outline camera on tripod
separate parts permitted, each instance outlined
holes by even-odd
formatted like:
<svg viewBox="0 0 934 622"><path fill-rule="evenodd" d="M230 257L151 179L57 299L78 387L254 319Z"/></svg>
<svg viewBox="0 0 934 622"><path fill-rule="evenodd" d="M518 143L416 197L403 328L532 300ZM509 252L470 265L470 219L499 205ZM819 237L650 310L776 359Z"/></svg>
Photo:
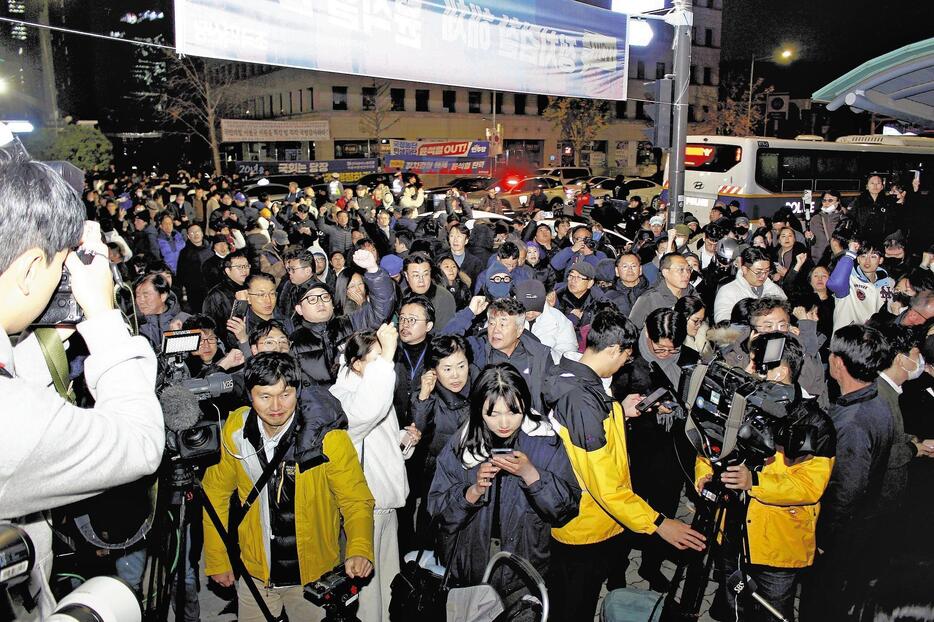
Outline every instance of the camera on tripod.
<svg viewBox="0 0 934 622"><path fill-rule="evenodd" d="M303 594L305 598L317 606L325 609L328 614L328 619L334 620L349 619L356 619L351 616L345 616L344 610L358 599L361 587L359 581L348 577L343 564L339 564L315 581L304 586Z"/></svg>

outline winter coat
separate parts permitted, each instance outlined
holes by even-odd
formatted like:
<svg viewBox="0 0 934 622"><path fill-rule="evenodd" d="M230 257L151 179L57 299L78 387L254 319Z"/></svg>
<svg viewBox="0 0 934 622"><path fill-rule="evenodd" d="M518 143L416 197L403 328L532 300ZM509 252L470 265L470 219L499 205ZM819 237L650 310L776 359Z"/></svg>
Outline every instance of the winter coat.
<svg viewBox="0 0 934 622"><path fill-rule="evenodd" d="M863 191L849 206L848 214L856 223L862 236L881 245L884 238L900 229L902 217L901 206L895 204L893 198L885 193L880 193L874 201L868 191Z"/></svg>
<svg viewBox="0 0 934 622"><path fill-rule="evenodd" d="M574 324L560 311L554 308L546 300L542 314L531 323L526 322L526 328L546 346L550 348L555 364L559 363L563 355L567 352L577 353L579 344Z"/></svg>
<svg viewBox="0 0 934 622"><path fill-rule="evenodd" d="M808 228L814 237L810 240L810 247L811 259L815 264L819 263L824 253L829 247L831 235L844 218L842 211L838 208L831 212L827 213L819 211L812 216Z"/></svg>
<svg viewBox="0 0 934 622"><path fill-rule="evenodd" d="M633 306L629 319L641 330L645 323L647 317L655 310L661 308L673 309L679 298L674 295L664 279L660 278L656 283L640 295ZM681 292L681 298L694 293L694 288L690 285Z"/></svg>
<svg viewBox="0 0 934 622"><path fill-rule="evenodd" d="M227 334L226 323L230 317L233 305L237 292L246 289L243 285L238 285L224 274L221 283L212 288L208 293L202 306L202 312L210 317L215 321L217 338L221 341L227 342Z"/></svg>
<svg viewBox="0 0 934 622"><path fill-rule="evenodd" d="M604 292L607 298L613 302L624 315L629 315L639 297L651 287L648 280L644 275L640 275L638 282L633 287L627 287L618 278L614 283L613 287Z"/></svg>
<svg viewBox="0 0 934 622"><path fill-rule="evenodd" d="M730 320L734 306L737 302L749 298L775 297L784 300L788 299L785 292L769 278L765 279L762 295L757 295L742 274L738 273L733 281L722 286L717 293L714 308L714 323Z"/></svg>
<svg viewBox="0 0 934 622"><path fill-rule="evenodd" d="M161 351L161 342L164 333L169 330L169 325L176 319L183 322L191 316L183 311L174 292L169 291L166 301L166 311L158 315L150 315L144 316L144 322L139 325L139 333L147 338L157 353Z"/></svg>
<svg viewBox="0 0 934 622"><path fill-rule="evenodd" d="M174 275L177 271L179 256L186 243L183 235L177 231L173 231L171 236L167 235L160 229L157 235L157 242L162 258L172 271Z"/></svg>
<svg viewBox="0 0 934 622"><path fill-rule="evenodd" d="M353 249L352 230L350 226L345 228L326 222L323 215L316 220L317 228L328 236L329 255L336 251L346 252L349 249Z"/></svg>
<svg viewBox="0 0 934 622"><path fill-rule="evenodd" d="M520 477L504 473L496 477L487 500L472 504L465 499L465 490L476 481L479 464L467 467L455 450L461 437L453 436L438 457L437 466L428 497L428 511L438 522L441 558L447 562L454 586L479 585L489 559L492 526L497 500L498 504L502 550L514 553L528 561L543 576L547 576L551 529L563 526L578 513L581 491L561 442L546 422L531 434L551 434L531 436L521 429L515 439L515 449L526 454L539 473L539 480L527 487ZM495 575L492 580L499 593L510 593L518 589L521 580L507 570Z"/></svg>
<svg viewBox="0 0 934 622"><path fill-rule="evenodd" d="M189 241L179 254L176 275L174 283L185 291L188 308L197 312L201 311L204 299L208 290L202 269L203 263L214 255L210 246L203 242L201 246L195 246Z"/></svg>

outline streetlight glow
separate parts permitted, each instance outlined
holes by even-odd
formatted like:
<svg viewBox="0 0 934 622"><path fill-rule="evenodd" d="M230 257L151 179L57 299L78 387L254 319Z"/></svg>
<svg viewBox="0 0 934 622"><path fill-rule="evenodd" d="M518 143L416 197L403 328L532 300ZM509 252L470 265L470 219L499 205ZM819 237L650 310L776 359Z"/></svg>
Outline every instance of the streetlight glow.
<svg viewBox="0 0 934 622"><path fill-rule="evenodd" d="M0 94L3 94L7 92L8 88L8 84L5 78L0 78Z"/></svg>
<svg viewBox="0 0 934 622"><path fill-rule="evenodd" d="M781 56L782 58L787 59L791 57L793 53L791 49L786 49L781 52Z"/></svg>

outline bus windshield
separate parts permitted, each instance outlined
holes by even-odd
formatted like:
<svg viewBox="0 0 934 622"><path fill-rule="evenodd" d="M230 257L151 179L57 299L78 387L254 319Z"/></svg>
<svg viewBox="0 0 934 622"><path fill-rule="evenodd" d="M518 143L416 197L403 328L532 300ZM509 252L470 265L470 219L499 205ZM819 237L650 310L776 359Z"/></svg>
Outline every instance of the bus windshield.
<svg viewBox="0 0 934 622"><path fill-rule="evenodd" d="M699 143L688 143L685 148L685 169L693 171L726 172L742 160L742 147L735 145Z"/></svg>

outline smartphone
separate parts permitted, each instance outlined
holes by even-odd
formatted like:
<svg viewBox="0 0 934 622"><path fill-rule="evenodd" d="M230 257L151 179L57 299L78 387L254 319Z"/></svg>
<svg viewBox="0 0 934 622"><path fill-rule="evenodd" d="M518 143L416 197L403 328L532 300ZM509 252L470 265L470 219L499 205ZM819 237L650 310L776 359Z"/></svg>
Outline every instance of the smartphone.
<svg viewBox="0 0 934 622"><path fill-rule="evenodd" d="M491 448L491 456L496 456L509 455L511 456L514 452L514 450L510 448Z"/></svg>
<svg viewBox="0 0 934 622"><path fill-rule="evenodd" d="M248 308L248 302L240 300L235 300L232 307L231 316L233 318L237 318L243 320L246 316Z"/></svg>
<svg viewBox="0 0 934 622"><path fill-rule="evenodd" d="M542 217L546 219L549 219L554 218L554 213L551 211L542 211Z"/></svg>
<svg viewBox="0 0 934 622"><path fill-rule="evenodd" d="M636 408L639 412L643 412L651 408L663 396L667 393L667 388L658 388L648 396L642 399L640 402L636 404Z"/></svg>

